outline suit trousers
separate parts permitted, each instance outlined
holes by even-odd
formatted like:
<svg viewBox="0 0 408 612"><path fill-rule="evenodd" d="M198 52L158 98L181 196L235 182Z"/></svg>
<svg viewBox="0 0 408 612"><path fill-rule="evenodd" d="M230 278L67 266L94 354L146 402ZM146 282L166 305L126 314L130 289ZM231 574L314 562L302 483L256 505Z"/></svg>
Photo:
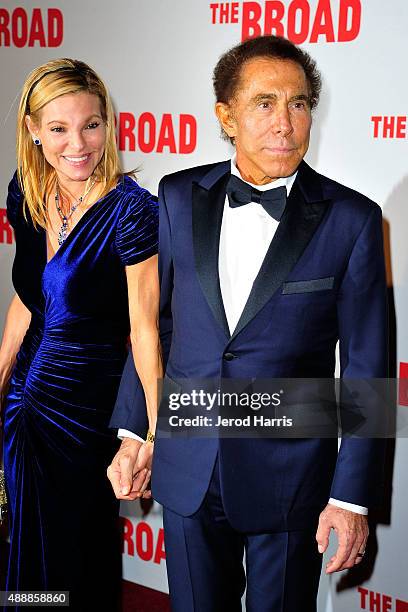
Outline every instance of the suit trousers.
<svg viewBox="0 0 408 612"><path fill-rule="evenodd" d="M266 533L244 533L236 531L230 524L224 510L220 483L219 464L217 460L206 496L199 510L193 516L183 517L164 507L164 524L167 568L172 612L237 612L241 610L241 600L246 588L246 612L316 612L316 600L323 556L318 552L315 537L317 525L313 525L310 530Z"/></svg>

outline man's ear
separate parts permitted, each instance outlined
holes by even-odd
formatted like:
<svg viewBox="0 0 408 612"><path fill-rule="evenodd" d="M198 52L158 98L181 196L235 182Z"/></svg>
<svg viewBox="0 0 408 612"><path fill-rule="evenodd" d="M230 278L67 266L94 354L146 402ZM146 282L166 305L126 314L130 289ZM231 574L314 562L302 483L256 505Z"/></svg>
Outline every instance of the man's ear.
<svg viewBox="0 0 408 612"><path fill-rule="evenodd" d="M28 130L33 138L38 136L39 129L32 119L29 115L25 115L25 123Z"/></svg>
<svg viewBox="0 0 408 612"><path fill-rule="evenodd" d="M226 133L230 138L234 138L236 134L236 124L232 110L231 105L221 102L217 102L215 106L215 112L219 122L221 126Z"/></svg>

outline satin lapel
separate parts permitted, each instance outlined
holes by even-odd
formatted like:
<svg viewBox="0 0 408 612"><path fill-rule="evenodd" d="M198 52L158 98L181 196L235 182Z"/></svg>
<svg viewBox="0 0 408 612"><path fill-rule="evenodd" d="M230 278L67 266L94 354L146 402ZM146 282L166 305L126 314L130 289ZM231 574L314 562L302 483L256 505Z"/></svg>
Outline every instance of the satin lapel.
<svg viewBox="0 0 408 612"><path fill-rule="evenodd" d="M203 179L200 183L193 183L192 202L192 224L195 265L200 284L209 305L215 317L228 339L230 334L222 299L219 276L218 266L220 233L226 194L226 185L230 176L229 165L221 164L215 168L222 176L211 185L214 175L208 180Z"/></svg>
<svg viewBox="0 0 408 612"><path fill-rule="evenodd" d="M243 311L231 338L233 338L250 322L272 297L275 292L282 284L295 266L322 220L330 200L322 200L320 186L316 182L319 176L304 163L299 170L299 174L291 191L284 214L268 250L255 281ZM312 179L312 183L307 185L308 179Z"/></svg>

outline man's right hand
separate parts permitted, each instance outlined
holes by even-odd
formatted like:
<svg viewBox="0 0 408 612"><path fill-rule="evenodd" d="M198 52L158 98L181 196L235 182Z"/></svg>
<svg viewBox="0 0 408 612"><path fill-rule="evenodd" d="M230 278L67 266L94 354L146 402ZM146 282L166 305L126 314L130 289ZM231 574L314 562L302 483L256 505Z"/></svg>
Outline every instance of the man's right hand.
<svg viewBox="0 0 408 612"><path fill-rule="evenodd" d="M147 498L151 496L150 490L146 490L149 483L151 474L150 465L145 466L138 463L139 450L144 446L142 442L129 438L124 438L120 447L107 471L107 475L110 481L117 499L131 501L141 497Z"/></svg>

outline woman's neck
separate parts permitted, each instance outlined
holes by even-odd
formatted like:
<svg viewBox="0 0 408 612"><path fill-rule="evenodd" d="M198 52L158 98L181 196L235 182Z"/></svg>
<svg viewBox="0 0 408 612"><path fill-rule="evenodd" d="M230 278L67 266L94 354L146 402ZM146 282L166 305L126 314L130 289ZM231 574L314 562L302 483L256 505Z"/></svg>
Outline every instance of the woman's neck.
<svg viewBox="0 0 408 612"><path fill-rule="evenodd" d="M56 174L56 179L57 187L60 193L68 200L72 202L77 200L84 195L84 194L95 180L93 176L90 176L87 180L81 181L77 181L68 179L67 177Z"/></svg>

